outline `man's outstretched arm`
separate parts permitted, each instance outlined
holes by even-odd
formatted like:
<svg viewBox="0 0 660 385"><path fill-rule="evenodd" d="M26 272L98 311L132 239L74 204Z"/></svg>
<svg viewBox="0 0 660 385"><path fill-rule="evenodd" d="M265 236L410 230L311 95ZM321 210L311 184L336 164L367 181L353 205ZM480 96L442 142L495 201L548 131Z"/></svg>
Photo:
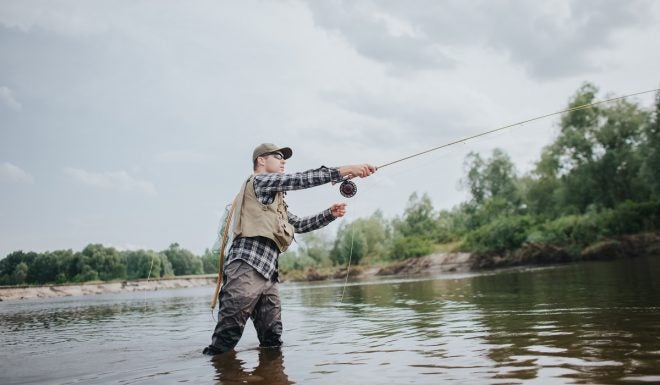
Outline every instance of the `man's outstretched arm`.
<svg viewBox="0 0 660 385"><path fill-rule="evenodd" d="M323 166L319 168L297 173L262 173L254 175L254 183L255 193L260 196L274 192L293 190L298 190L318 186L330 182L339 182L345 177L365 177L370 175L377 170L374 166L367 164L357 165L335 167L330 168Z"/></svg>
<svg viewBox="0 0 660 385"><path fill-rule="evenodd" d="M338 203L331 206L331 207L315 215L306 217L300 218L293 214L288 212L289 223L293 225L296 233L303 233L319 229L329 224L337 217L342 217L345 213L346 203Z"/></svg>

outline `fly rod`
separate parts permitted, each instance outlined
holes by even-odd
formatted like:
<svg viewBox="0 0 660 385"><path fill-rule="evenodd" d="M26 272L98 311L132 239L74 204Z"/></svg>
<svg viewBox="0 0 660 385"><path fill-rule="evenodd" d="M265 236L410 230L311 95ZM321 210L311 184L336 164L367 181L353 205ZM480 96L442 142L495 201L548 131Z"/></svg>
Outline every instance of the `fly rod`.
<svg viewBox="0 0 660 385"><path fill-rule="evenodd" d="M471 140L483 136L507 129L516 126L521 125L553 116L561 114L589 108L602 104L635 96L653 92L660 91L660 89L652 89L621 96L581 105L555 112L535 117L486 131L467 137L437 146L381 165L376 167L379 169L438 150ZM357 186L351 179L353 175L347 175L341 183L339 188L341 195L347 198L354 196L357 192Z"/></svg>

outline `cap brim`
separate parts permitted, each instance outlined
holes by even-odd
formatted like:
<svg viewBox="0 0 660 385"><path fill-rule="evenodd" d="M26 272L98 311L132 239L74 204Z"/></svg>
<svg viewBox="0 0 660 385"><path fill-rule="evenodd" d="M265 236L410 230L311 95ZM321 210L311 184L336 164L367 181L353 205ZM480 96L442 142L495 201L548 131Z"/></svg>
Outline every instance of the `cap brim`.
<svg viewBox="0 0 660 385"><path fill-rule="evenodd" d="M288 159L292 156L292 152L291 148L287 147L284 147L274 151L279 152L281 152L284 158L284 159Z"/></svg>

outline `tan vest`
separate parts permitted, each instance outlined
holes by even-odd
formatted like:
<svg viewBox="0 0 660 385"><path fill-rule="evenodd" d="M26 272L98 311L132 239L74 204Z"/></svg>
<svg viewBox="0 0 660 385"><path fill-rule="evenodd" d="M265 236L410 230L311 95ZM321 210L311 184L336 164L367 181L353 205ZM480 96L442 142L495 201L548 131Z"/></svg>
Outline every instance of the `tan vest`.
<svg viewBox="0 0 660 385"><path fill-rule="evenodd" d="M287 206L283 198L284 194L281 192L276 193L274 201L269 205L264 205L258 200L254 189L253 176L250 176L243 184L241 190L236 198L237 202L234 215L235 221L234 232L236 238L241 237L253 237L260 236L268 238L275 242L280 252L284 252L292 243L294 235L294 228L288 221Z"/></svg>

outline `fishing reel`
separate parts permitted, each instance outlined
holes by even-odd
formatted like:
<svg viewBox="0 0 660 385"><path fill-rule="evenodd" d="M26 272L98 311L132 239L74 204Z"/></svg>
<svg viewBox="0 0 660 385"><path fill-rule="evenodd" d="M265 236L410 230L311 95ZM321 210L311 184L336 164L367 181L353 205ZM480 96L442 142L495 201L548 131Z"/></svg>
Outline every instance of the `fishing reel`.
<svg viewBox="0 0 660 385"><path fill-rule="evenodd" d="M348 175L344 177L343 176L339 189L341 195L347 198L350 198L354 196L357 192L357 186L355 183L350 180L351 176L352 175ZM333 185L340 182L332 182Z"/></svg>
<svg viewBox="0 0 660 385"><path fill-rule="evenodd" d="M347 198L353 197L357 192L357 185L353 182L347 179L340 184L339 192L340 190L341 195Z"/></svg>

